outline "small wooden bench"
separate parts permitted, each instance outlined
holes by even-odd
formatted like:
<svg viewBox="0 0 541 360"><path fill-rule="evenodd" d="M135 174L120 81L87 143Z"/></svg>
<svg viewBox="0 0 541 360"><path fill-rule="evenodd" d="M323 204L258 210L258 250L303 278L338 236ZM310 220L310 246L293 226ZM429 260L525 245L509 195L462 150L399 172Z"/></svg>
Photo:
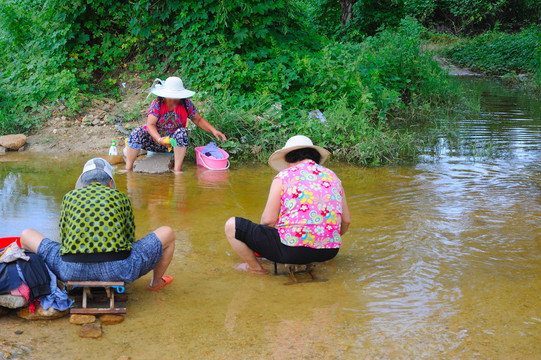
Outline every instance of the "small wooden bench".
<svg viewBox="0 0 541 360"><path fill-rule="evenodd" d="M311 263L303 265L289 264L284 264L286 268L289 277L291 281L285 285L290 285L299 283L314 282L324 282L328 280L324 279L321 279L315 275L315 268L317 263ZM305 273L310 276L310 280L299 281L295 275L299 273ZM278 267L276 262L274 262L274 274L278 276ZM299 269L304 266L303 270Z"/></svg>
<svg viewBox="0 0 541 360"><path fill-rule="evenodd" d="M121 304L115 304L115 290L123 289L119 293L124 293L125 282L89 281L68 281L66 285L76 287L82 287L83 290L80 307L74 307L70 309L70 314L125 314L126 312L125 302L127 301L127 295L124 294L117 296L119 302L123 302L124 307L116 307ZM105 291L105 295L94 295L91 291L92 288L103 288ZM110 307L104 307L96 306L101 303L108 303Z"/></svg>

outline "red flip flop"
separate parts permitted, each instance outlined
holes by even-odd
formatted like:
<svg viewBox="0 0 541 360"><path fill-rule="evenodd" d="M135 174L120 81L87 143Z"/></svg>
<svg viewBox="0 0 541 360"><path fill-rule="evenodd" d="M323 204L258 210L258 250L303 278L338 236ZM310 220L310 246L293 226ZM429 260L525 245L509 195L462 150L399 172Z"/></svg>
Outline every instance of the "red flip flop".
<svg viewBox="0 0 541 360"><path fill-rule="evenodd" d="M164 283L156 287L152 287L148 286L145 288L150 291L156 291L172 282L173 281L173 277L168 275L166 275L162 277L162 280L164 280Z"/></svg>

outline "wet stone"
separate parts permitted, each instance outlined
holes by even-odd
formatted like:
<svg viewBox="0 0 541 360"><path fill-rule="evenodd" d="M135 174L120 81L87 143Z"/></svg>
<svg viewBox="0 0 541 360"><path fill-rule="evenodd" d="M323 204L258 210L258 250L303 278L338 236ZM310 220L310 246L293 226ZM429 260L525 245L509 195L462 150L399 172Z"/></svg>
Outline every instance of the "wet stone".
<svg viewBox="0 0 541 360"><path fill-rule="evenodd" d="M9 294L2 294L4 295L0 295L0 306L11 309L15 309L23 307L28 304L27 303L26 299L22 296L18 296Z"/></svg>
<svg viewBox="0 0 541 360"><path fill-rule="evenodd" d="M72 324L81 325L95 322L96 321L96 317L92 315L74 314L73 313L70 317L70 323Z"/></svg>
<svg viewBox="0 0 541 360"><path fill-rule="evenodd" d="M0 147L0 155L4 155L6 153L7 149L5 147L1 146Z"/></svg>
<svg viewBox="0 0 541 360"><path fill-rule="evenodd" d="M148 156L142 160L136 161L134 165L134 172L151 173L164 173L169 171L172 167L174 161L173 156L166 154L162 154L156 153Z"/></svg>
<svg viewBox="0 0 541 360"><path fill-rule="evenodd" d="M80 337L85 338L97 338L101 337L102 333L102 331L101 324L95 323L91 323L89 324L85 324L80 327L78 333Z"/></svg>
<svg viewBox="0 0 541 360"><path fill-rule="evenodd" d="M60 318L67 315L69 313L69 309L63 311L59 311L51 307L47 310L44 310L39 304L35 309L34 313L30 312L28 307L21 310L17 312L17 315L22 318L28 320L50 320Z"/></svg>
<svg viewBox="0 0 541 360"><path fill-rule="evenodd" d="M102 315L100 318L101 323L104 325L115 325L120 323L124 321L124 316L120 315L116 315L106 314L107 315Z"/></svg>
<svg viewBox="0 0 541 360"><path fill-rule="evenodd" d="M108 156L103 156L101 157L112 165L116 165L119 164L124 163L124 159L122 156L118 155L106 155Z"/></svg>

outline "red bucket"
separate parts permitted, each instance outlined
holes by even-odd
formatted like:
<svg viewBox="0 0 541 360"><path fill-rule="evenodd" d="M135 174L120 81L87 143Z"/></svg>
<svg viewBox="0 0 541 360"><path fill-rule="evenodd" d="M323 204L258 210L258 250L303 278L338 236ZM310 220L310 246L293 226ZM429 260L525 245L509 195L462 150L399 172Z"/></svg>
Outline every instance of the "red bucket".
<svg viewBox="0 0 541 360"><path fill-rule="evenodd" d="M16 242L19 247L21 247L20 238L21 237L3 237L5 238L0 238L0 249L2 249L8 246L14 242Z"/></svg>
<svg viewBox="0 0 541 360"><path fill-rule="evenodd" d="M218 148L221 153L223 154L224 158L222 159L217 159L209 157L202 153L204 146L195 148L196 154L196 161L198 166L202 166L210 170L224 170L228 169L230 165L229 160L229 154L221 148Z"/></svg>

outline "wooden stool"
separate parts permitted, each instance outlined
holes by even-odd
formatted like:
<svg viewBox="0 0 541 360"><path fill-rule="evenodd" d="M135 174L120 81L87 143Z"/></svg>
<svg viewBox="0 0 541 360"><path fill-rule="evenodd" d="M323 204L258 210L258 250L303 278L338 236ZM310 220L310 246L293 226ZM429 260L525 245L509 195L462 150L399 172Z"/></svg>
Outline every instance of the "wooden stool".
<svg viewBox="0 0 541 360"><path fill-rule="evenodd" d="M302 265L288 264L284 264L287 270L287 273L291 281L285 285L290 285L294 284L310 282L324 282L328 280L316 277L315 272L315 268L317 263L308 263L310 264ZM299 273L307 273L310 277L309 281L303 280L305 281L300 281L296 278L295 274ZM274 271L275 275L278 275L277 263L274 261ZM299 269L304 266L303 270Z"/></svg>
<svg viewBox="0 0 541 360"><path fill-rule="evenodd" d="M127 295L125 294L117 296L117 300L123 302L124 307L116 307L115 302L115 288L120 288L124 289L125 283L123 282L88 281L68 281L67 286L82 287L83 291L81 302L81 307L75 307L70 309L70 314L125 314L126 312L125 302L127 301ZM91 288L101 288L105 289L105 296L99 295L94 296L91 291ZM98 305L95 303L109 303L109 308L94 306L90 307L87 305Z"/></svg>

